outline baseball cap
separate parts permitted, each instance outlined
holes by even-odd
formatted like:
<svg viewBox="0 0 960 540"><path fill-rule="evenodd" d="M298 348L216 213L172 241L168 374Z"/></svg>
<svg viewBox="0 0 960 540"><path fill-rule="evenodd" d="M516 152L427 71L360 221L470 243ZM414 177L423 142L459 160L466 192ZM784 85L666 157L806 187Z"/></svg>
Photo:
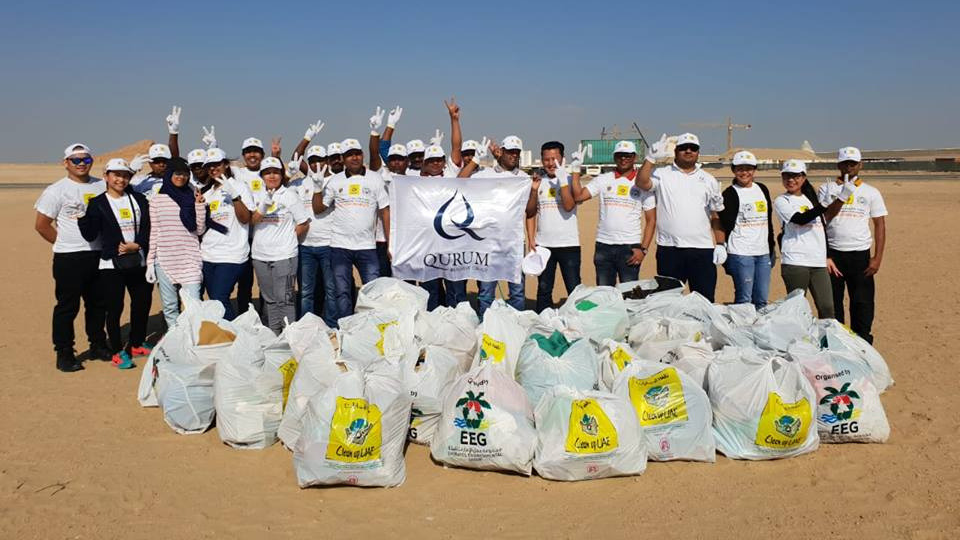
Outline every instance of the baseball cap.
<svg viewBox="0 0 960 540"><path fill-rule="evenodd" d="M679 135L676 142L676 146L680 146L686 144L691 144L695 145L699 147L700 143L699 138L695 135L691 133L684 133Z"/></svg>
<svg viewBox="0 0 960 540"><path fill-rule="evenodd" d="M475 140L467 140L462 143L461 148L461 152L468 151L477 151L480 146L479 142Z"/></svg>
<svg viewBox="0 0 960 540"><path fill-rule="evenodd" d="M392 156L396 156L407 157L407 150L405 145L401 144L394 144L389 148L388 153L388 157Z"/></svg>
<svg viewBox="0 0 960 540"><path fill-rule="evenodd" d="M227 159L225 151L219 148L211 148L206 151L205 158L203 162L206 164L218 163L223 161Z"/></svg>
<svg viewBox="0 0 960 540"><path fill-rule="evenodd" d="M358 140L353 138L349 138L344 140L340 143L341 145L342 153L346 153L350 151L357 150L362 151L362 147Z"/></svg>
<svg viewBox="0 0 960 540"><path fill-rule="evenodd" d="M207 156L207 151L200 149L195 149L190 151L187 155L187 161L189 165L198 164L204 164Z"/></svg>
<svg viewBox="0 0 960 540"><path fill-rule="evenodd" d="M505 150L522 150L523 148L522 142L520 138L516 136L512 135L504 138L501 143L501 148Z"/></svg>
<svg viewBox="0 0 960 540"><path fill-rule="evenodd" d="M748 165L757 166L757 159L754 154L748 151L740 151L735 153L732 160L732 165Z"/></svg>
<svg viewBox="0 0 960 540"><path fill-rule="evenodd" d="M326 150L327 154L327 157L331 157L335 155L339 155L343 153L340 142L333 142L328 145Z"/></svg>
<svg viewBox="0 0 960 540"><path fill-rule="evenodd" d="M441 158L445 158L445 153L442 147L436 145L432 145L427 147L425 151L424 159Z"/></svg>
<svg viewBox="0 0 960 540"><path fill-rule="evenodd" d="M539 276L543 272L550 257L551 253L548 248L542 246L538 246L533 250L522 260L521 267L524 274Z"/></svg>
<svg viewBox="0 0 960 540"><path fill-rule="evenodd" d="M613 153L615 154L620 153L629 153L636 154L636 148L635 144L631 141L624 140L616 143Z"/></svg>
<svg viewBox="0 0 960 540"><path fill-rule="evenodd" d="M280 160L275 157L271 156L264 158L261 162L261 172L268 169L278 169L283 170L283 166Z"/></svg>
<svg viewBox="0 0 960 540"><path fill-rule="evenodd" d="M327 154L326 149L321 145L313 145L308 148L306 152L305 158L308 159L314 157L325 158Z"/></svg>
<svg viewBox="0 0 960 540"><path fill-rule="evenodd" d="M408 155L416 153L420 153L425 151L425 146L422 140L416 139L406 142L406 150Z"/></svg>
<svg viewBox="0 0 960 540"><path fill-rule="evenodd" d="M151 161L157 159L171 159L172 155L170 150L168 146L164 144L153 144L149 149L148 154Z"/></svg>
<svg viewBox="0 0 960 540"><path fill-rule="evenodd" d="M117 171L127 172L132 174L134 172L126 160L122 158L113 158L108 161L104 169L104 172Z"/></svg>
<svg viewBox="0 0 960 540"><path fill-rule="evenodd" d="M795 159L790 159L785 161L781 170L781 173L806 173L807 171L805 162Z"/></svg>
<svg viewBox="0 0 960 540"><path fill-rule="evenodd" d="M839 149L838 154L838 162L847 161L852 161L861 162L861 153L859 149L855 147L850 146L848 147L844 147Z"/></svg>
<svg viewBox="0 0 960 540"><path fill-rule="evenodd" d="M64 149L64 158L68 158L73 155L78 154L85 154L92 155L92 153L88 146L84 144L80 143L75 143L68 146Z"/></svg>
<svg viewBox="0 0 960 540"><path fill-rule="evenodd" d="M263 144L261 140L257 138L253 137L249 137L244 140L241 147L242 151L245 151L250 148L254 148L263 151Z"/></svg>

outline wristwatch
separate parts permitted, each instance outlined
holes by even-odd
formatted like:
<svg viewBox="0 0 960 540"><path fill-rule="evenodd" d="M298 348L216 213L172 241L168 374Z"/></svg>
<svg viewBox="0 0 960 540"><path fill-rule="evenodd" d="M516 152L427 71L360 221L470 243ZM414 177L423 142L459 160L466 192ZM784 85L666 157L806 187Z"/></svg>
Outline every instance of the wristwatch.
<svg viewBox="0 0 960 540"><path fill-rule="evenodd" d="M632 244L634 245L630 245L631 249L638 249L645 255L647 254L648 250L649 249L644 247L640 244Z"/></svg>

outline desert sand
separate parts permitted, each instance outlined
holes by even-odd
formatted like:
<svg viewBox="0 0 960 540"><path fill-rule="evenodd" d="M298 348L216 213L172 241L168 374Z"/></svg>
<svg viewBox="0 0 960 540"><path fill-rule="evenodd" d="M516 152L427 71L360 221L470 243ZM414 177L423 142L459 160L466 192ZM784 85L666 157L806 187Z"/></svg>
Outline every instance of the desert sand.
<svg viewBox="0 0 960 540"><path fill-rule="evenodd" d="M33 230L36 188L0 190L7 213L1 216L3 263L0 267L0 373L4 382L0 397L3 425L0 453L0 538L285 538L467 537L648 538L957 538L960 534L960 452L951 437L960 435L960 393L956 389L960 361L953 347L960 342L960 296L954 271L960 261L952 219L960 208L960 182L911 180L877 182L889 206L887 250L878 280L876 345L889 364L897 384L882 397L893 432L884 445L823 445L813 454L780 461L738 462L719 456L715 464L651 462L643 476L563 484L513 475L444 468L432 462L426 447L410 446L406 453L407 481L396 489L335 488L299 490L293 471L291 453L278 444L264 451L238 451L222 444L215 430L196 436L178 436L164 423L158 410L140 408L135 397L140 368L121 372L102 362L87 362L85 371L68 375L55 371L49 321L54 300L50 248ZM594 284L592 257L597 205L591 200L580 207L584 283ZM720 272L717 301L733 301L731 279ZM27 171L49 182L61 175L58 166ZM778 267L774 269L771 300L785 294ZM159 302L155 295L150 331L160 331ZM655 274L652 252L642 266L643 277ZM77 352L87 350L79 317ZM527 298L534 298L535 279L527 279ZM777 180L765 180L775 193L782 191ZM557 297L561 297L562 281L557 277Z"/></svg>

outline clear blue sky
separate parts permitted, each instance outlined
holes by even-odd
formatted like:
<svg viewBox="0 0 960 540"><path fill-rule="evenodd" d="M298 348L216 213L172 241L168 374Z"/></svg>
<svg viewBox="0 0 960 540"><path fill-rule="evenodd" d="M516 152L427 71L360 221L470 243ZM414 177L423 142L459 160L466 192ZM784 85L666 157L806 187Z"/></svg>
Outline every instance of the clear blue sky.
<svg viewBox="0 0 960 540"><path fill-rule="evenodd" d="M172 104L182 105L181 149L200 146L201 125L215 124L222 147L235 156L243 137L282 135L286 157L309 122L321 117L326 123L320 142L368 135L367 119L377 105L405 107L396 139L428 138L436 126L450 132L442 99L454 95L461 104L465 137L520 135L530 149L551 138L571 144L582 138L598 138L602 126L639 124L649 138L682 131L687 122L722 122L728 115L755 128L735 135L737 145L797 148L805 138L819 151L851 143L868 149L960 146L960 73L958 66L960 6L946 2L791 2L787 8L774 3L616 2L302 2L85 2L70 4L34 1L7 8L0 40L4 78L0 111L0 162L57 161L65 144L79 140L102 152L142 139L166 140L164 118ZM698 129L706 153L724 150L725 129Z"/></svg>

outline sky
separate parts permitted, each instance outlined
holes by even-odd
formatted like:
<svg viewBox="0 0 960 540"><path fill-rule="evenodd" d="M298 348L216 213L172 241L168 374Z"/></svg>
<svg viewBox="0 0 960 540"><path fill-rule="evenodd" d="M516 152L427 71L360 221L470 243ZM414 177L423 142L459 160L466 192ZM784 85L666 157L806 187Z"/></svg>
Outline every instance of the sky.
<svg viewBox="0 0 960 540"><path fill-rule="evenodd" d="M282 137L285 158L292 151L309 123L321 118L326 126L315 142L368 137L368 119L377 106L404 108L395 139L429 138L437 127L449 134L449 119L442 99L457 97L465 138L520 136L534 153L545 140L561 140L571 153L580 139L593 139L616 124L625 133L635 121L649 140L689 130L700 134L704 154L725 151L726 128L689 126L695 123L723 123L728 116L753 128L735 132L735 146L798 148L805 139L819 152L850 144L866 149L960 147L960 72L958 68L960 4L944 2L707 2L482 2L92 2L71 4L33 1L6 8L0 27L0 68L6 76L0 87L0 162L51 162L61 159L63 146L84 141L98 154L145 138L166 142L165 117L174 103L182 107L180 144L184 152L200 145L201 126L215 125L221 147L234 157L244 137Z"/></svg>

